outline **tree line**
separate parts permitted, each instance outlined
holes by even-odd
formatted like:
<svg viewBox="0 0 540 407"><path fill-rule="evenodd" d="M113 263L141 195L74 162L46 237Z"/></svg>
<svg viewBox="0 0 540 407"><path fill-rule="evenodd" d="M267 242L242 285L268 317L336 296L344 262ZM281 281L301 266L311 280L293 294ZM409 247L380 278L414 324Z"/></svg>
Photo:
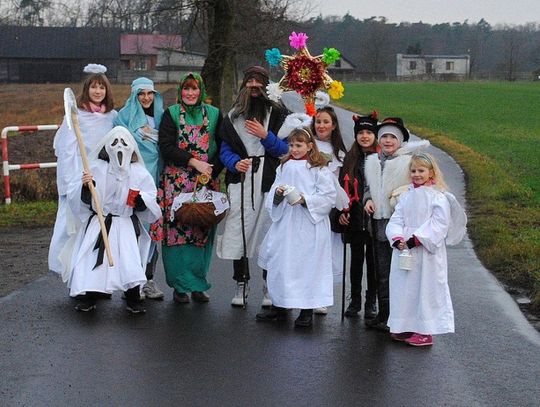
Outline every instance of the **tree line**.
<svg viewBox="0 0 540 407"><path fill-rule="evenodd" d="M486 73L502 73L506 79L513 80L518 72L534 72L540 69L540 24L530 24L519 26L492 26L483 19L477 22L467 21L441 24L409 23L392 24L383 17L356 18L350 15L306 18L312 10L311 2L304 0L91 0L84 2L73 0L12 0L0 2L0 25L104 27L116 27L127 33L144 33L181 34L185 50L206 52L208 56L202 74L217 104L228 104L236 87L236 72L249 64L264 64L264 49L277 47L288 53L288 37L291 31L305 31L310 37L309 46L312 53L319 53L325 47L331 46L339 49L346 58L355 64L357 72L362 75L395 75L396 53L427 54L470 54L471 75Z"/></svg>

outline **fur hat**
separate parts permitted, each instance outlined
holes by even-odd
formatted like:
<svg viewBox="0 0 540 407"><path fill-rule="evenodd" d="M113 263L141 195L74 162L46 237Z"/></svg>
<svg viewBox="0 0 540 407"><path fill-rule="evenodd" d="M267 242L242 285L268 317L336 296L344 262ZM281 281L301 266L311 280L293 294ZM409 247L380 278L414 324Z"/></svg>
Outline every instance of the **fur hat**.
<svg viewBox="0 0 540 407"><path fill-rule="evenodd" d="M384 119L377 127L377 139L379 140L385 134L391 134L395 136L399 140L401 144L409 140L409 132L405 127L401 118L395 117L389 117Z"/></svg>
<svg viewBox="0 0 540 407"><path fill-rule="evenodd" d="M352 120L353 118L354 124L354 135L358 134L362 130L367 130L371 132L376 135L377 133L377 117L378 115L376 111L373 111L370 115L366 116L353 115Z"/></svg>
<svg viewBox="0 0 540 407"><path fill-rule="evenodd" d="M242 87L245 87L248 80L254 78L262 84L264 89L269 83L269 73L264 67L260 66L251 66L244 71L244 76L242 84Z"/></svg>

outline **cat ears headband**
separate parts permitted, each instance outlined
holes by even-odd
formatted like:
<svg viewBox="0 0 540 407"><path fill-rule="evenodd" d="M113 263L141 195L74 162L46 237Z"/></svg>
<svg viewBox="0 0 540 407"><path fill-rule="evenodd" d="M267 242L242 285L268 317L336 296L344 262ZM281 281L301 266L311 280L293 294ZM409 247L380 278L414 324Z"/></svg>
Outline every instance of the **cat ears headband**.
<svg viewBox="0 0 540 407"><path fill-rule="evenodd" d="M366 118L366 117L371 119L373 120L377 120L378 118L378 112L375 110L373 110L370 114L369 116L365 116L353 115L352 118L354 122L358 122L358 121Z"/></svg>

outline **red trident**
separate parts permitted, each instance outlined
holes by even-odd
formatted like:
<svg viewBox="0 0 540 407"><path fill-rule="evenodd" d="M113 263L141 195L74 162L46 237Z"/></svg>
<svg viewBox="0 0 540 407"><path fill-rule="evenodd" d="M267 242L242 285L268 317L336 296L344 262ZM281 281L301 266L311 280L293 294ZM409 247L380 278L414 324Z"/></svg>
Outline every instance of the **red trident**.
<svg viewBox="0 0 540 407"><path fill-rule="evenodd" d="M347 173L344 177L344 189L349 199L349 206L342 211L346 213L349 212L351 204L354 202L359 202L360 198L359 199L358 186L358 180L355 178L353 182L354 195L351 195L349 187L349 181L350 179L348 174Z"/></svg>

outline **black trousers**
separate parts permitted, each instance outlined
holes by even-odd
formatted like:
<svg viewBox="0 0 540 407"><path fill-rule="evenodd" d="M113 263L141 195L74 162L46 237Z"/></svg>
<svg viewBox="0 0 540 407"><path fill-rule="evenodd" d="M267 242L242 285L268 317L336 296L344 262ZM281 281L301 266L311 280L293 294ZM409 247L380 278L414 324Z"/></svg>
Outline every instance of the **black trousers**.
<svg viewBox="0 0 540 407"><path fill-rule="evenodd" d="M360 306L362 297L362 285L364 258L366 262L366 273L367 283L366 302L372 302L376 300L377 284L373 250L373 243L372 238L366 233L359 232L350 236L351 257L350 270L351 296L351 303Z"/></svg>
<svg viewBox="0 0 540 407"><path fill-rule="evenodd" d="M384 242L376 240L374 248L375 250L375 257L377 281L377 291L379 308L379 312L377 316L378 320L385 323L387 322L389 315L389 278L392 254L392 248L386 240Z"/></svg>

